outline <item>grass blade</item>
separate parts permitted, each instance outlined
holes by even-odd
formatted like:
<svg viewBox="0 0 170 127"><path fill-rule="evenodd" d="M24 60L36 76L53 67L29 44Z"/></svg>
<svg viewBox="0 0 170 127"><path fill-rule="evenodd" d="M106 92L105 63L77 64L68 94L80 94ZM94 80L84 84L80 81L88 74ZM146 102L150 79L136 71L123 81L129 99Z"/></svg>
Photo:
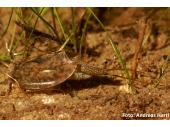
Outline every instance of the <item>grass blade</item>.
<svg viewBox="0 0 170 127"><path fill-rule="evenodd" d="M59 36L55 29L41 16L36 10L33 9L35 8L31 8L31 9L43 22L48 26L49 26L56 36L58 39L59 37Z"/></svg>
<svg viewBox="0 0 170 127"><path fill-rule="evenodd" d="M82 48L84 41L86 33L88 23L91 16L91 13L89 13L86 19L84 26L82 30L82 35L80 41L79 54L81 57L82 49ZM86 12L85 11L85 13L86 13Z"/></svg>
<svg viewBox="0 0 170 127"><path fill-rule="evenodd" d="M65 40L66 40L68 36L65 32L65 28L63 23L59 15L57 10L54 8L53 9L55 18L56 18L59 24L61 30L64 36Z"/></svg>
<svg viewBox="0 0 170 127"><path fill-rule="evenodd" d="M10 16L6 27L1 35L1 38L3 38L3 37L6 33L7 32L12 18L13 12L14 9L12 8Z"/></svg>
<svg viewBox="0 0 170 127"><path fill-rule="evenodd" d="M119 50L116 44L113 40L111 36L107 31L105 28L105 27L101 21L99 19L94 13L92 9L90 8L88 8L88 9L94 17L98 22L102 28L106 33L106 37L107 36L110 43L115 53L119 60L119 62L122 67L124 71L125 76L128 80L126 84L127 84L126 88L129 89L126 91L131 93L132 92L131 89L132 91L131 84L131 79L130 75L126 66L126 63Z"/></svg>

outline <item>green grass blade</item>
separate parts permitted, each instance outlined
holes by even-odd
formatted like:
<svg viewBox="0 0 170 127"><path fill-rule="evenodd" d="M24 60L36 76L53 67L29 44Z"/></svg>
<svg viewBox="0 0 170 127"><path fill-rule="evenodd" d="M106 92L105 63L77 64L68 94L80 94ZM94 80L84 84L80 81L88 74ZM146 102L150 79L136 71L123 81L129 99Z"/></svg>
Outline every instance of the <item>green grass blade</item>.
<svg viewBox="0 0 170 127"><path fill-rule="evenodd" d="M53 9L55 18L56 18L59 24L61 30L65 39L66 40L68 36L65 31L65 28L63 23L59 15L57 10L54 8Z"/></svg>
<svg viewBox="0 0 170 127"><path fill-rule="evenodd" d="M79 53L81 57L82 50L82 46L84 42L86 32L88 23L91 16L91 13L89 13L86 19L84 26L82 30L82 35L80 41Z"/></svg>
<svg viewBox="0 0 170 127"><path fill-rule="evenodd" d="M76 32L77 26L75 18L75 11L76 11L74 7L72 9L71 7L72 17L72 33L74 33L72 39L71 39L73 43L74 47L73 47L76 53L77 51L77 45L78 47L76 36Z"/></svg>
<svg viewBox="0 0 170 127"><path fill-rule="evenodd" d="M35 29L36 25L38 22L39 17L37 15L37 18L34 24L33 28L30 33L28 38L25 44L25 48L26 50L24 52L24 56L28 57L26 56L28 56L30 52L29 48L30 48L29 40L30 40L33 33ZM39 14L40 16L43 12L44 8L40 8L41 10L40 9Z"/></svg>
<svg viewBox="0 0 170 127"><path fill-rule="evenodd" d="M69 41L73 35L73 33L71 33L71 34L66 40L63 44L58 51L60 51L64 49L66 45Z"/></svg>
<svg viewBox="0 0 170 127"><path fill-rule="evenodd" d="M98 22L102 28L106 33L109 41L113 49L117 56L122 67L124 71L124 75L125 74L127 79L131 79L130 76L130 75L126 66L126 63L119 50L117 47L116 43L112 40L112 38L105 28L105 27L101 21L99 19L94 13L91 8L88 8L88 9L94 17Z"/></svg>
<svg viewBox="0 0 170 127"><path fill-rule="evenodd" d="M128 70L126 66L126 63L118 48L116 44L116 42L114 42L111 36L107 31L105 28L105 27L101 21L99 19L94 13L92 9L90 8L88 8L88 9L94 17L98 22L102 28L106 33L106 35L116 55L123 70L123 74L125 75L126 79L126 84L122 86L121 85L119 89L122 91L127 92L125 93L129 93L133 94L131 93L136 93L135 89L133 87L131 77Z"/></svg>
<svg viewBox="0 0 170 127"><path fill-rule="evenodd" d="M59 37L56 31L44 18L33 8L30 9L34 12L35 16L36 15L48 26L49 26L52 31L53 31L57 38L58 37Z"/></svg>
<svg viewBox="0 0 170 127"><path fill-rule="evenodd" d="M14 40L16 33L16 25L15 24L13 30L12 34L13 32L10 44L8 51L9 54L8 55L12 55L13 53L13 50ZM11 56L11 57L12 57L13 56ZM12 53L12 54L11 54L11 53Z"/></svg>
<svg viewBox="0 0 170 127"><path fill-rule="evenodd" d="M0 54L0 61L4 61L7 62L11 61L11 59L10 55L8 55Z"/></svg>
<svg viewBox="0 0 170 127"><path fill-rule="evenodd" d="M3 38L3 37L6 33L8 30L12 17L14 10L12 7L11 12L11 13L7 24L2 34L1 33L1 38Z"/></svg>

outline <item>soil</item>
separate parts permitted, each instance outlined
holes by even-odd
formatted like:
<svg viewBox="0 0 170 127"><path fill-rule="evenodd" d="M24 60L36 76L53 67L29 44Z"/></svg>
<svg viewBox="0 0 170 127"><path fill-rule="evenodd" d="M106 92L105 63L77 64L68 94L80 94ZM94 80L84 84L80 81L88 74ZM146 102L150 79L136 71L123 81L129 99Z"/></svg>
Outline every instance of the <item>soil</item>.
<svg viewBox="0 0 170 127"><path fill-rule="evenodd" d="M97 120L112 120L119 119L123 120L130 119L170 119L170 73L169 68L166 69L166 73L157 85L156 87L153 87L156 83L161 73L161 69L165 62L169 60L168 56L168 52L170 48L169 31L169 20L167 15L169 14L166 8L96 8L96 14L100 17L102 17L102 21L107 29L112 38L116 43L126 61L126 63L130 73L134 63L133 59L138 41L140 30L136 23L141 17L145 16L153 10L155 11L150 17L150 24L147 25L151 28L152 27L148 40L142 46L138 60L137 76L133 81L133 87L137 92L132 94L121 90L120 88L126 84L126 80L119 77L115 77L115 80L103 77L91 77L90 79L78 80L69 80L55 87L55 89L51 90L36 92L27 92L23 90L17 82L13 81L6 75L9 71L4 65L4 63L14 67L17 62L1 62L0 67L0 119L16 119L23 120L27 119L32 120L38 119L45 120L51 119L58 120ZM108 40L106 32L103 31L95 20L91 19L85 42L86 46L83 55L82 60L88 64L96 66L103 69L111 69L110 74L115 74L123 76L120 70L120 66L117 59L115 58L115 54L113 48ZM31 53L31 57L46 53L54 50L57 45L56 42L49 39L39 39L35 46L44 51L43 53L35 48ZM13 33L13 27L15 23L15 16L13 16L8 30L5 36L0 41L0 54L8 53L5 47L5 43L10 43ZM7 23L11 10L10 8L0 8L0 13L1 17L0 22L0 27L1 33ZM65 7L63 13L60 7L61 14L68 14L62 17L65 22L70 22L69 13L67 13L70 9ZM23 50L24 39L21 39L21 45L17 48L17 52ZM46 32L46 31L41 22L37 26L40 30ZM77 17L80 18L83 12L83 8L76 8L80 10ZM21 28L17 26L16 36L19 36ZM21 61L22 57L15 57L14 61Z"/></svg>

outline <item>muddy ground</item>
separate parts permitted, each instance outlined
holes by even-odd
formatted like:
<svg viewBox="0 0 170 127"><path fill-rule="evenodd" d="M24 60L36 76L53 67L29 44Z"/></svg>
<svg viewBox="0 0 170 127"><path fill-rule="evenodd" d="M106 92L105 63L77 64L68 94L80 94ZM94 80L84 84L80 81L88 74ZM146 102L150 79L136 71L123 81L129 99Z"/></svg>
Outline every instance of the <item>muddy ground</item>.
<svg viewBox="0 0 170 127"><path fill-rule="evenodd" d="M126 83L124 79L115 77L115 80L101 77L92 77L86 80L69 80L57 86L54 91L34 92L29 93L22 90L16 82L10 80L4 73L9 73L8 69L4 67L4 63L6 64L15 66L15 64L11 62L3 62L0 66L0 119L17 119L22 120L29 119L33 120L38 119L50 119L59 120L63 119L70 120L92 120L96 119L100 120L131 119L170 119L170 72L168 66L165 74L156 87L153 87L156 83L160 75L162 66L168 59L168 52L170 48L169 32L170 28L169 20L170 12L167 8L106 8L97 9L96 13L100 19L101 19L113 40L117 42L117 45L126 61L130 73L133 72L129 69L133 68L135 48L136 44L138 41L140 30L137 22L141 17L146 16L152 11L155 12L149 17L150 23L146 24L150 30L149 36L145 44L143 44L142 49L139 56L137 72L137 76L133 81L134 88L136 91L135 95L119 90ZM107 38L106 33L102 30L97 22L93 18L88 29L85 41L86 45L85 51L81 60L97 67L112 70L111 74L115 74L122 75L121 71L117 70L120 66L115 56L115 54ZM10 43L16 18L13 16L8 30L4 37L0 41L0 53L3 54L7 53L7 49L5 47L6 43ZM0 8L0 30L2 31L7 23L11 10L10 8ZM37 42L37 46L43 50L49 50L49 47L54 50L56 43L49 39L41 39L37 41L44 41L39 43ZM61 14L65 16L61 17L66 21L69 19L70 13L66 7ZM23 49L23 43L26 37L20 40L22 42L17 49L19 51ZM40 22L36 28L45 31ZM21 28L16 26L17 31L16 36L20 34ZM32 52L31 56L38 54L38 50ZM83 12L83 9L80 9L80 16Z"/></svg>

